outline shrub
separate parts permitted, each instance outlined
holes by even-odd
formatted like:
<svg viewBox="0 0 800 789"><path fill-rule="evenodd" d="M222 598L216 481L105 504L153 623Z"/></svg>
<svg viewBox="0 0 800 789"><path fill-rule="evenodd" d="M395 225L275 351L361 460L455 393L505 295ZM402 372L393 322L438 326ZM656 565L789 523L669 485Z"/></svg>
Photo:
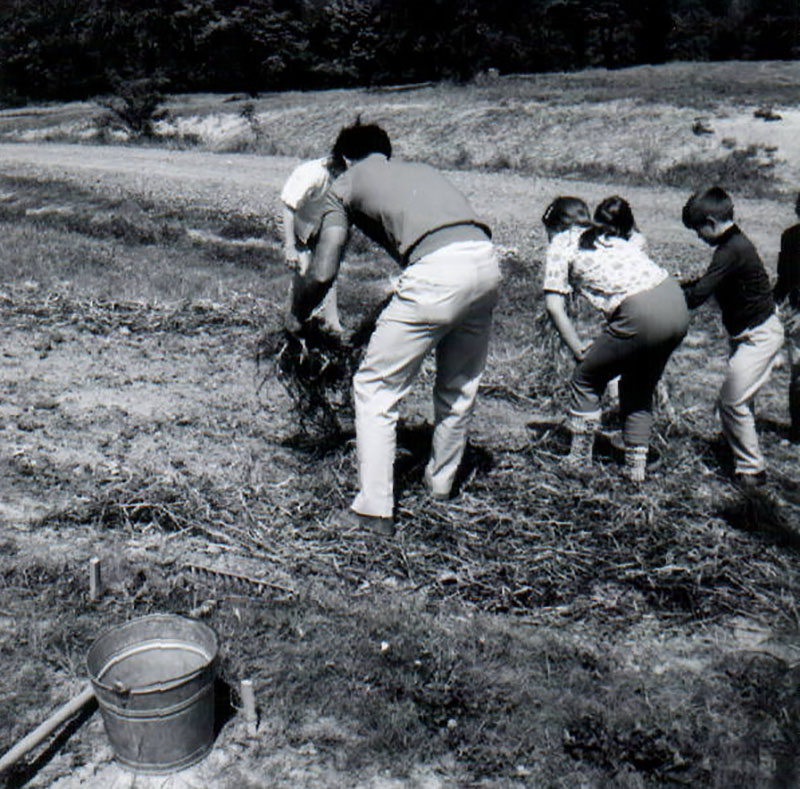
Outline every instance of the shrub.
<svg viewBox="0 0 800 789"><path fill-rule="evenodd" d="M768 196L778 191L774 173L776 163L775 156L775 149L759 145L751 145L746 148L731 150L726 157L710 160L692 160L678 163L664 170L661 174L661 181L670 186L694 188L703 183L717 183L731 190L745 190L758 196Z"/></svg>
<svg viewBox="0 0 800 789"><path fill-rule="evenodd" d="M109 110L95 120L99 131L102 135L113 129L126 131L134 139L155 137L155 123L168 117L168 111L160 107L165 98L162 92L164 81L159 77L115 81L115 94L98 100L99 104Z"/></svg>

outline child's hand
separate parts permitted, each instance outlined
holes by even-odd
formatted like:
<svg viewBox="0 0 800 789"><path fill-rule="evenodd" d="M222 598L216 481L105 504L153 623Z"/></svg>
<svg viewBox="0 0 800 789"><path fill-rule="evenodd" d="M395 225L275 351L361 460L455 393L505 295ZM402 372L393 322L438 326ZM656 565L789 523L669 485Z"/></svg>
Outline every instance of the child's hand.
<svg viewBox="0 0 800 789"><path fill-rule="evenodd" d="M578 362L582 362L585 358L593 343L592 341L586 341L581 344L578 348L573 348L573 355L577 363Z"/></svg>
<svg viewBox="0 0 800 789"><path fill-rule="evenodd" d="M284 248L284 257L286 265L293 270L297 270L300 258L299 259L299 254L296 248L288 246Z"/></svg>

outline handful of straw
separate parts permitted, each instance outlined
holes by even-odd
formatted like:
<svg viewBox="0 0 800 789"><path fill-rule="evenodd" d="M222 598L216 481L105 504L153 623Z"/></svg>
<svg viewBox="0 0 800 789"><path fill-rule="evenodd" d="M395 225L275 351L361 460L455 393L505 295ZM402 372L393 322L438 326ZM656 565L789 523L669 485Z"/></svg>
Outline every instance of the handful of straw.
<svg viewBox="0 0 800 789"><path fill-rule="evenodd" d="M351 379L360 362L364 348L374 328L380 309L368 315L347 339L324 329L319 320L313 319L305 324L300 332L295 334L283 328L266 333L258 342L256 354L257 362L271 361L274 373L289 395L302 432L322 437L336 436L346 432L343 423L352 419ZM270 376L269 370L262 379L259 388L263 387Z"/></svg>

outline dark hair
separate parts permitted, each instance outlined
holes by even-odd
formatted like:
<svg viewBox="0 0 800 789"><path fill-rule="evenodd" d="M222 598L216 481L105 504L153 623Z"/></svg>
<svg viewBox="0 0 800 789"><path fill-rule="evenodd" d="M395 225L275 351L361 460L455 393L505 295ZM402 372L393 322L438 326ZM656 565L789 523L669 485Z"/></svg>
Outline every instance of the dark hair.
<svg viewBox="0 0 800 789"><path fill-rule="evenodd" d="M332 156L336 159L346 158L355 161L363 159L373 153L384 154L387 158L391 158L391 143L388 135L385 130L376 124L362 124L358 118L355 123L348 127L344 127L340 130L332 150Z"/></svg>
<svg viewBox="0 0 800 789"><path fill-rule="evenodd" d="M623 198L619 196L611 196L601 201L596 208L594 215L595 223L609 229L613 235L617 235L627 239L636 228L634 217L630 204Z"/></svg>
<svg viewBox="0 0 800 789"><path fill-rule="evenodd" d="M570 196L560 196L551 202L542 216L542 222L549 231L559 232L575 225L587 227L591 225L591 218L588 206L582 199Z"/></svg>
<svg viewBox="0 0 800 789"><path fill-rule="evenodd" d="M734 216L734 209L733 202L729 194L722 187L714 186L695 193L689 198L682 211L682 222L688 229L696 230L712 219L719 221L731 221Z"/></svg>
<svg viewBox="0 0 800 789"><path fill-rule="evenodd" d="M346 170L346 162L342 156L332 151L329 155L327 161L327 168L334 178Z"/></svg>
<svg viewBox="0 0 800 789"><path fill-rule="evenodd" d="M581 235L580 247L584 249L593 249L596 241L600 236L615 236L628 240L633 231L637 229L630 204L623 198L619 196L611 196L601 201L595 209L594 218L595 226L588 229Z"/></svg>
<svg viewBox="0 0 800 789"><path fill-rule="evenodd" d="M798 193L797 199L795 207L795 212L800 218L800 193Z"/></svg>

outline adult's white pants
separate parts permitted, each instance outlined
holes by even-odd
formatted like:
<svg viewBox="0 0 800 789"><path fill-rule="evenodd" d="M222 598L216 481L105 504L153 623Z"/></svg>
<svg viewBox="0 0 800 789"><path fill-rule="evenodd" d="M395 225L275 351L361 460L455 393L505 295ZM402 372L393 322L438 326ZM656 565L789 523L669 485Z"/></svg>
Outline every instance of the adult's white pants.
<svg viewBox="0 0 800 789"><path fill-rule="evenodd" d="M425 471L425 480L432 491L443 496L450 492L466 443L467 429L487 357L492 318L501 276L495 249L488 240L453 243L426 256L405 269L397 283L394 296L380 316L361 365L353 379L360 488L351 509L365 515L392 517L394 506L394 464L399 403L409 391L427 353L435 347L436 371L433 395L434 427L430 460Z"/></svg>

